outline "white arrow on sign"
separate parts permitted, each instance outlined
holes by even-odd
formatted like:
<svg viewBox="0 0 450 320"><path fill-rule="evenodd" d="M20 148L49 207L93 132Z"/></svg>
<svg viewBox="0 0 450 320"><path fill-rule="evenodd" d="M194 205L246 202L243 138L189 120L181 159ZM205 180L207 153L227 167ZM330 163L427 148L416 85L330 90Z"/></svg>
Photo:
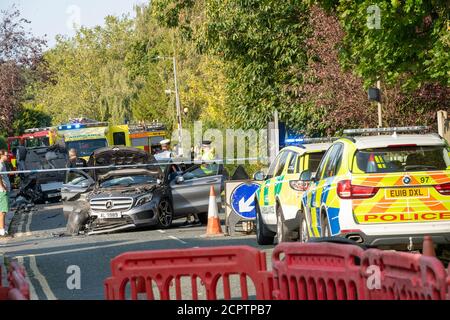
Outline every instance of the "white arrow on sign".
<svg viewBox="0 0 450 320"><path fill-rule="evenodd" d="M244 196L239 202L239 211L242 213L247 212L251 212L255 207L251 205L254 200L254 195L255 197L256 191L254 194L250 196L246 201Z"/></svg>

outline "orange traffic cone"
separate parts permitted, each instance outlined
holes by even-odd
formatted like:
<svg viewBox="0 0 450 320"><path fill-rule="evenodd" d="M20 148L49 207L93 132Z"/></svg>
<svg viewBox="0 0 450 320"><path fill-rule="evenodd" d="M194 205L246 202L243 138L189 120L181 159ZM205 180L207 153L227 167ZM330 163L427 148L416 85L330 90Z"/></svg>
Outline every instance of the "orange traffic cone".
<svg viewBox="0 0 450 320"><path fill-rule="evenodd" d="M429 256L436 257L436 255L433 242L431 236L425 236L424 239L423 243L422 254L425 256Z"/></svg>
<svg viewBox="0 0 450 320"><path fill-rule="evenodd" d="M207 237L222 236L224 235L221 228L221 224L220 219L218 215L218 209L215 192L213 186L211 186L210 191L209 201L208 214L208 221L206 234L203 236Z"/></svg>

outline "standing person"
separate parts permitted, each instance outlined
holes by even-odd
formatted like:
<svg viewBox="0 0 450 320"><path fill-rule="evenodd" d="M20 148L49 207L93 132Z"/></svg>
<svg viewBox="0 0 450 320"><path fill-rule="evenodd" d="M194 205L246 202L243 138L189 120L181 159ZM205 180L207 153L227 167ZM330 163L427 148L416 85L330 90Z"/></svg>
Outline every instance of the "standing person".
<svg viewBox="0 0 450 320"><path fill-rule="evenodd" d="M78 157L76 149L72 148L73 149L70 149L68 153L69 157L66 167L69 168L87 167L87 163L86 160L83 159Z"/></svg>
<svg viewBox="0 0 450 320"><path fill-rule="evenodd" d="M9 210L9 194L11 191L11 186L8 175L5 173L1 174L1 172L7 172L7 168L6 163L8 160L8 154L6 150L2 149L0 151L0 236L4 236L7 235L7 231L5 229L5 217Z"/></svg>
<svg viewBox="0 0 450 320"><path fill-rule="evenodd" d="M27 150L22 140L20 140L19 145L17 148L16 152L17 166L19 171L21 171L25 170L25 162L27 154Z"/></svg>
<svg viewBox="0 0 450 320"><path fill-rule="evenodd" d="M202 147L199 154L198 159L204 161L211 161L216 159L215 151L214 148L211 148L211 141L202 141ZM186 227L201 226L202 224L197 214L192 214L187 216L186 220L181 227ZM215 169L215 164L211 163L201 164L200 168L207 174L213 173Z"/></svg>
<svg viewBox="0 0 450 320"><path fill-rule="evenodd" d="M171 159L174 155L172 151L171 150L171 142L169 139L165 139L160 142L161 148L161 152L160 152L155 155L155 159L158 160Z"/></svg>

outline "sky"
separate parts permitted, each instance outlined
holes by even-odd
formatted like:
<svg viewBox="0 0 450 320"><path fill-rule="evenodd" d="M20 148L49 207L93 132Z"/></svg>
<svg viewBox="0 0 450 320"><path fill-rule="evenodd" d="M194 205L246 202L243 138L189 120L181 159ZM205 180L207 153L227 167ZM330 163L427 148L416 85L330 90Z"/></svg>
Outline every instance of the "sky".
<svg viewBox="0 0 450 320"><path fill-rule="evenodd" d="M28 26L33 34L37 36L46 38L50 47L54 46L55 42L55 36L60 34L72 37L75 33L74 25L80 25L90 27L103 24L104 18L108 15L113 15L120 16L123 14L129 14L134 17L133 7L137 4L147 3L149 0L0 0L0 11L6 10L12 7L13 3L21 12L21 16L32 22Z"/></svg>

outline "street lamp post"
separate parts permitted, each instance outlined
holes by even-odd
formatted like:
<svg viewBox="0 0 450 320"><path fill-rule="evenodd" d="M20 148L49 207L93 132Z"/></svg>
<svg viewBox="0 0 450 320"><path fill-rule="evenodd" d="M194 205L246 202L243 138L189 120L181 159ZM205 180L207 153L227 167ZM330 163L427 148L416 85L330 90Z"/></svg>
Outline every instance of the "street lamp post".
<svg viewBox="0 0 450 320"><path fill-rule="evenodd" d="M181 109L181 105L179 95L177 76L176 58L175 57L167 57L157 56L156 59L171 59L173 63L174 83L176 102L177 121L178 129L178 147L177 152L179 156L183 156L182 137L182 124ZM166 92L172 93L172 90L166 90Z"/></svg>

